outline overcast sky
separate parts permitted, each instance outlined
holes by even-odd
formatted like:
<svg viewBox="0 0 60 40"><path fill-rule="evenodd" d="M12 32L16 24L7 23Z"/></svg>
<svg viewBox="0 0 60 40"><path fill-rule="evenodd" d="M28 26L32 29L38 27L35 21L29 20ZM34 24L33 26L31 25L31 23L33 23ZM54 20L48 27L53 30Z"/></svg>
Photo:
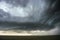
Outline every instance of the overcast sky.
<svg viewBox="0 0 60 40"><path fill-rule="evenodd" d="M42 19L42 18L45 19L47 16L46 17L44 16L45 15L45 12L48 9L50 3L46 3L45 0L38 0L38 1L37 0L26 0L24 1L24 0L20 0L20 1L19 0L3 0L0 2L0 21L4 21L7 20L7 21L17 21L17 22L38 22L39 20ZM10 26L8 28L6 27L7 29L10 28ZM0 29L1 27L3 28L2 26L0 26ZM14 28L14 27L11 27L11 28ZM52 33L52 31L50 31ZM5 27L5 26L4 27ZM55 30L55 29L54 29ZM56 29L57 30L57 29ZM54 32L55 32L55 31Z"/></svg>

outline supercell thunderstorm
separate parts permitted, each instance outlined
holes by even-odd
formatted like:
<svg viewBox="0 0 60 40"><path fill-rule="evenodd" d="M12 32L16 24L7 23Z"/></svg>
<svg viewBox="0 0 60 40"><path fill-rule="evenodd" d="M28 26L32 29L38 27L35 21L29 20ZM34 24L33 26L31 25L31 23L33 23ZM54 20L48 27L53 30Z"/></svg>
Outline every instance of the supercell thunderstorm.
<svg viewBox="0 0 60 40"><path fill-rule="evenodd" d="M30 2L26 6L25 3L23 5L22 2L20 4L18 4L18 1L17 2L13 0L10 0L10 1L7 0L2 0L2 1L0 1L0 23L2 21L4 22L4 21L10 21L10 22L13 22L14 21L14 22L18 22L19 23L19 22L36 22L39 21L39 19L42 19L40 17L43 17L41 16L43 13L42 12L44 12L45 8L48 8L48 7L45 7L47 5L49 6L49 5L44 3L44 1L42 2L42 0L38 0L38 1L41 1L41 2L39 2L38 3L36 2L33 5L33 0L30 0ZM15 26L13 27L13 26L5 26L5 25L0 25L0 29L1 31L0 32L1 35L24 35L24 32L26 35L51 35L52 34L53 35L53 34L57 34L57 32L55 33L55 31L59 31L59 28L57 27L52 29L52 30L49 30L49 31L44 31L44 30L41 31L41 30L39 30L37 29L37 30L32 30L30 31L30 30L26 30L24 31L24 30L17 29L16 30L14 28L19 28L19 26L17 26L16 27ZM41 6L40 6L40 8L38 8L39 7L39 5L38 5L40 3ZM36 5L34 5L36 3ZM41 10L39 11L39 9ZM41 13L41 14L38 14ZM40 12L38 13L38 12ZM23 1L23 0L22 1ZM35 0L36 1L36 0ZM9 2L9 3L8 3ZM42 3L42 4L41 3ZM37 11L38 11L38 12ZM43 15L44 16L44 15ZM4 31L5 30L5 31ZM11 32L11 33L10 33Z"/></svg>

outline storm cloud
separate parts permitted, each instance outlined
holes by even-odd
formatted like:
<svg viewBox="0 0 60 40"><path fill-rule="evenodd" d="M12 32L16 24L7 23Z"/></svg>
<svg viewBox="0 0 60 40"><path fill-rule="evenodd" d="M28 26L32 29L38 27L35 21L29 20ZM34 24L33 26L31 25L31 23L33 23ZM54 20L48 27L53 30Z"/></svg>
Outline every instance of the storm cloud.
<svg viewBox="0 0 60 40"><path fill-rule="evenodd" d="M22 29L25 30L25 29L28 29L28 30L40 29L40 30L52 29L53 27L50 27L48 25L42 24L43 23L45 22L45 20L47 20L48 19L48 16L47 15L49 15L49 14L47 14L47 11L51 7L51 1L48 1L48 2L44 0L38 0L38 1L37 0L25 0L25 1L24 0L2 0L0 1L0 24L1 25L0 28L2 28L2 29ZM24 25L22 25L22 23L24 23ZM52 6L52 9L54 6ZM41 23L40 25L39 23ZM21 24L22 26L20 26ZM54 2L54 3L56 3ZM46 2L47 2L47 3ZM54 5L54 4L53 4ZM39 23L38 22L39 22ZM38 23L38 24L37 24ZM25 26L24 25L25 25ZM41 25L41 26L40 26Z"/></svg>

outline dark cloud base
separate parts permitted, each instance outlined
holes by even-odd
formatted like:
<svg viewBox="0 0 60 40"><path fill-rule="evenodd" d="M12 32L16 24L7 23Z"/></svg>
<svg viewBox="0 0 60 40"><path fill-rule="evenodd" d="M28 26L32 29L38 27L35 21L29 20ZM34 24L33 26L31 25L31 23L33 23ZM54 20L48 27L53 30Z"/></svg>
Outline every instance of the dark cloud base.
<svg viewBox="0 0 60 40"><path fill-rule="evenodd" d="M0 22L0 24L1 28L0 29L2 28L3 29L7 29L5 28L10 29L23 30L49 30L54 28L54 27L42 24L38 23L22 23L10 22Z"/></svg>

